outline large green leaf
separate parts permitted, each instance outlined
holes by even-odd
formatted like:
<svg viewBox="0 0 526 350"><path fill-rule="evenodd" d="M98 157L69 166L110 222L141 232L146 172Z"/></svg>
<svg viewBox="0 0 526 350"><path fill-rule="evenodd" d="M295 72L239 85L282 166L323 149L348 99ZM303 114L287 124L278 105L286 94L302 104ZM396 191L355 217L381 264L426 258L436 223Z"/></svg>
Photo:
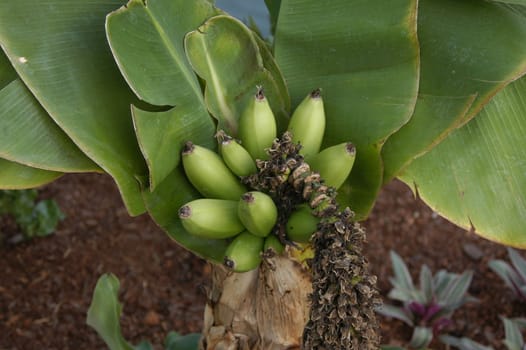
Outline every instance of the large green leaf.
<svg viewBox="0 0 526 350"><path fill-rule="evenodd" d="M215 128L210 117L204 109L196 108L196 104L183 104L167 111L161 112L152 112L144 111L134 106L132 108L132 114L140 147L146 160L150 170L150 190L153 191L168 175L179 164L182 147L185 141L190 140L194 143L202 145L210 142L213 136Z"/></svg>
<svg viewBox="0 0 526 350"><path fill-rule="evenodd" d="M147 170L136 141L129 108L133 95L120 75L107 44L104 29L105 15L123 3L119 0L99 0L84 2L65 0L58 3L53 0L34 1L30 0L0 1L0 40L3 48L22 80L44 108L80 149L115 178L130 214L139 214L145 210L136 176L146 174Z"/></svg>
<svg viewBox="0 0 526 350"><path fill-rule="evenodd" d="M279 14L281 4L281 0L264 0L268 10L271 24L271 34L274 35Z"/></svg>
<svg viewBox="0 0 526 350"><path fill-rule="evenodd" d="M525 6L526 6L526 0L491 0L494 1L503 3L514 4Z"/></svg>
<svg viewBox="0 0 526 350"><path fill-rule="evenodd" d="M158 0L146 2L142 0L130 0L128 4L108 15L106 24L108 41L120 69L127 81L134 91L141 99L158 106L194 105L204 111L201 90L198 80L186 58L184 50L184 37L189 31L194 30L210 17L219 13L210 2L202 0Z"/></svg>
<svg viewBox="0 0 526 350"><path fill-rule="evenodd" d="M100 169L79 150L54 122L18 77L16 72L4 53L0 50L0 157L38 168L56 171L73 172L95 171Z"/></svg>
<svg viewBox="0 0 526 350"><path fill-rule="evenodd" d="M284 95L282 77L274 62L269 62L265 65L259 46L252 32L242 23L238 20L226 15L221 15L212 18L196 30L188 34L185 40L187 55L196 73L206 81L205 99L210 111L219 121L220 128L235 136L237 132L237 121L247 102L256 93L256 86L262 86L280 125L285 125L284 120L288 103L288 95ZM265 54L265 59L272 60L271 55Z"/></svg>
<svg viewBox="0 0 526 350"><path fill-rule="evenodd" d="M264 40L258 35L253 35L255 40L258 45L259 50L263 63L264 68L269 71L273 79L273 81L283 101L285 110L289 112L291 105L290 98L288 89L287 84L284 79L283 75L274 57L268 42Z"/></svg>
<svg viewBox="0 0 526 350"><path fill-rule="evenodd" d="M418 26L421 60L421 76L419 96L412 119L403 128L388 139L382 151L385 167L384 182L388 181L415 158L426 152L443 139L452 130L473 117L494 94L526 71L526 46L523 41L526 36L526 17L500 4L480 1L432 0L420 0L419 5Z"/></svg>
<svg viewBox="0 0 526 350"><path fill-rule="evenodd" d="M453 132L438 146L409 165L401 176L402 180L412 187L429 206L456 224L467 229L473 227L475 232L491 240L522 248L526 248L526 236L524 232L524 225L526 218L526 163L525 159L526 139L526 78L522 78L503 89L474 119L463 127Z"/></svg>
<svg viewBox="0 0 526 350"><path fill-rule="evenodd" d="M227 240L218 240L206 239L195 236L188 233L183 229L178 216L178 211L181 206L188 202L201 196L188 181L181 166L179 166L171 173L166 178L153 192L145 189L143 193L146 205L150 214L156 223L166 231L170 237L177 241L182 246L196 254L211 261L222 262L223 257L227 246ZM208 174L210 177L214 174Z"/></svg>
<svg viewBox="0 0 526 350"><path fill-rule="evenodd" d="M16 72L13 68L7 57L0 48L0 89L4 88L5 86L17 78L17 76Z"/></svg>
<svg viewBox="0 0 526 350"><path fill-rule="evenodd" d="M107 35L115 57L123 74L132 88L140 98L152 104L177 106L168 111L162 112L146 112L134 107L132 110L134 123L140 147L147 162L150 178L150 191L154 189L179 163L179 153L182 142L190 138L198 144L200 140L199 135L212 135L214 126L205 106L199 83L188 62L184 51L183 42L185 34L202 24L208 18L218 12L208 1L173 1L159 0L146 3L132 0L127 5L107 16Z"/></svg>
<svg viewBox="0 0 526 350"><path fill-rule="evenodd" d="M0 188L5 189L23 189L37 187L53 181L62 175L63 173L33 168L14 162L13 162L0 158Z"/></svg>
<svg viewBox="0 0 526 350"><path fill-rule="evenodd" d="M15 79L0 91L0 157L36 168L62 172L79 172L100 171L99 167L86 157L63 131L58 127L25 86L19 79Z"/></svg>
<svg viewBox="0 0 526 350"><path fill-rule="evenodd" d="M379 153L384 140L408 121L413 110L418 88L418 45L416 35L416 1L406 0L389 1L387 10L385 1L334 0L330 1L304 0L282 0L275 37L275 56L288 84L293 106L297 105L313 88L322 88L327 116L325 146L351 140L357 146L357 158L349 182L343 190L348 194L347 201L360 218L365 217L370 210L382 182L382 167Z"/></svg>

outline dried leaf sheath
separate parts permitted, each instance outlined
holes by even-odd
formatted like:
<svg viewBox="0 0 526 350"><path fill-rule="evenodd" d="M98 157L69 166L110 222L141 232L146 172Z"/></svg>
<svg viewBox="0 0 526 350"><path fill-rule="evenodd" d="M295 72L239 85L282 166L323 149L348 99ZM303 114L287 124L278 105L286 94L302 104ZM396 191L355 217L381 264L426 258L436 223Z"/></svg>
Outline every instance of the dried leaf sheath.
<svg viewBox="0 0 526 350"><path fill-rule="evenodd" d="M205 309L205 317L201 349L261 350L265 349L282 350L300 349L302 332L307 321L309 312L308 295L312 290L311 285L310 273L302 268L300 264L284 256L277 256L266 259L259 269L243 273L230 273L220 266L213 266L213 284L208 293L208 302Z"/></svg>

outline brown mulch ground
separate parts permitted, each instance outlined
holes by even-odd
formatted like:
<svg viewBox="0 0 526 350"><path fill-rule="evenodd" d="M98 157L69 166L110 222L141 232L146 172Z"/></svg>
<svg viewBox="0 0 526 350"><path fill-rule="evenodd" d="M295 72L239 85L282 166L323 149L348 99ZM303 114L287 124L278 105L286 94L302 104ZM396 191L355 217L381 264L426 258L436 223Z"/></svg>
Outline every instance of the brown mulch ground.
<svg viewBox="0 0 526 350"><path fill-rule="evenodd" d="M66 175L43 189L42 196L55 199L67 216L52 236L13 246L0 247L0 350L51 349L106 349L95 332L85 325L86 313L97 278L107 271L117 275L121 282L121 300L124 304L122 323L124 337L134 343L147 338L159 349L168 331L175 330L184 333L201 331L204 296L201 287L208 279L209 268L205 262L180 248L145 215L131 219L125 210L113 181L105 174ZM449 328L451 334L469 337L482 343L502 349L503 328L499 316L526 316L526 306L512 300L511 293L487 267L488 260L507 257L504 248L456 227L438 216L413 196L406 186L395 181L384 189L370 218L365 224L368 230L368 243L366 251L373 273L378 275L380 292L385 296L390 288L388 279L392 275L388 251L395 250L406 260L415 279L422 264L426 264L435 272L442 267L456 273L470 268L475 274L469 293L480 299L480 303L466 306L455 314L455 324ZM402 344L410 338L410 328L399 322L380 317L384 343ZM4 217L0 222L0 232L8 236L16 227ZM441 345L433 343L433 349L443 349Z"/></svg>

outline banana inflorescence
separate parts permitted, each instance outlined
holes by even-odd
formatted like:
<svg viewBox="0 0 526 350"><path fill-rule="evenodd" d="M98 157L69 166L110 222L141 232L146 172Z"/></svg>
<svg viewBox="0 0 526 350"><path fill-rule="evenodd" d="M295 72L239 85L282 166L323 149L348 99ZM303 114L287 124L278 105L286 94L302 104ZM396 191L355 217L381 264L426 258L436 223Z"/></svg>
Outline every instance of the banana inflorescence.
<svg viewBox="0 0 526 350"><path fill-rule="evenodd" d="M224 265L237 273L257 268L262 260L262 253L281 254L287 245L298 246L309 242L313 234L318 231L321 213L332 210L334 206L334 193L344 183L352 168L356 152L352 143L344 143L332 146L320 151L325 129L325 117L322 97L319 89L312 92L298 105L291 118L286 133L277 140L276 120L262 89L258 87L256 94L250 100L239 118L238 140L220 130L216 135L220 154L187 141L182 153L182 161L185 173L192 184L204 198L191 201L179 209L179 217L184 228L190 234L205 238L229 240L224 259Z"/></svg>

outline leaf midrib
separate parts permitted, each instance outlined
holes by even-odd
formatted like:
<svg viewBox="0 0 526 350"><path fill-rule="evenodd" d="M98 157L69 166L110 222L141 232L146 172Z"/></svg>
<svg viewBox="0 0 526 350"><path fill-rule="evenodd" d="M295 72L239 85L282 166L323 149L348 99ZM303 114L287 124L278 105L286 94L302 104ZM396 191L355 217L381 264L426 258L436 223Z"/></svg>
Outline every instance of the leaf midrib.
<svg viewBox="0 0 526 350"><path fill-rule="evenodd" d="M174 60L187 81L191 84L192 90L198 99L198 100L202 102L201 106L204 106L204 102L202 97L202 93L198 83L195 75L189 69L188 65L185 65L183 60L178 53L175 47L167 34L164 29L159 23L157 19L150 9L145 5L145 10L151 19L153 24L170 55Z"/></svg>

